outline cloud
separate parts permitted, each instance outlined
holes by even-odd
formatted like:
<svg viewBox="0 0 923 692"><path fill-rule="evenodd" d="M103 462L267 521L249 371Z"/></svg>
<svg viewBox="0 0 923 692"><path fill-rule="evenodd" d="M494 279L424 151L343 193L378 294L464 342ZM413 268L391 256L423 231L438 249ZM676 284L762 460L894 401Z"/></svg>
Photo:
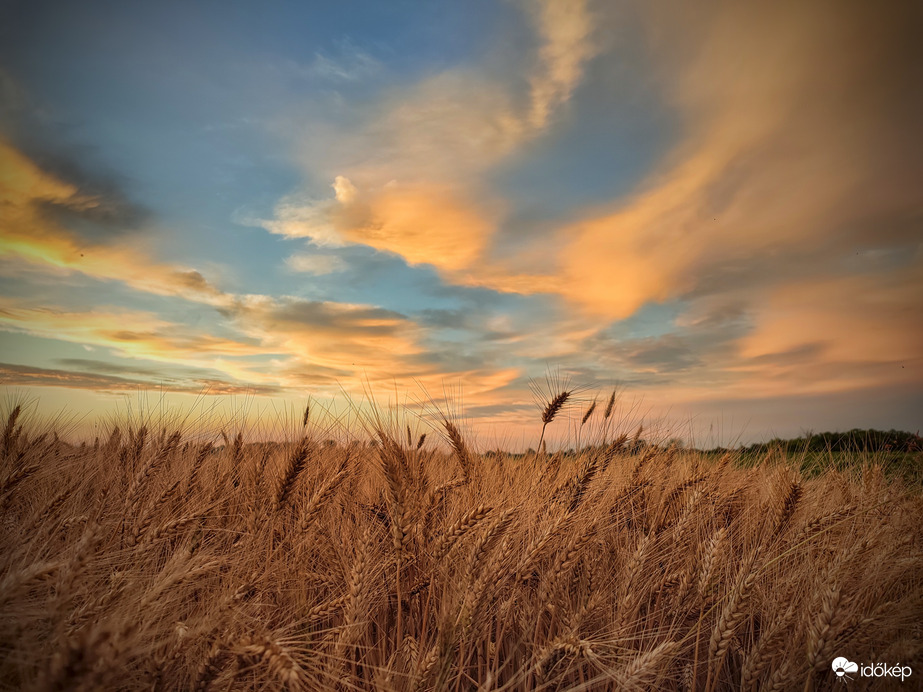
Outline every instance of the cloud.
<svg viewBox="0 0 923 692"><path fill-rule="evenodd" d="M226 320L217 328L198 328L168 321L148 312L97 308L88 313L44 306L38 307L10 298L0 299L0 329L107 349L123 358L136 359L140 364L108 364L72 358L61 364L71 367L66 377L61 372L28 375L32 384L51 383L56 378L78 388L83 381L90 389L167 382L190 389L207 383L217 393L231 387L247 387L258 393L282 393L310 385L314 391L334 396L344 387L351 391L361 391L366 382L423 386L440 392L445 381L464 381L466 391L476 398L516 377L518 369L496 368L479 360L473 365L451 352L441 354L431 351L427 331L399 313L371 306L263 296L244 296L220 311ZM12 379L24 382L27 375L24 371ZM98 377L92 382L77 375Z"/></svg>
<svg viewBox="0 0 923 692"><path fill-rule="evenodd" d="M332 396L338 394L341 387L353 392L363 391L368 383L428 391L438 398L447 383L463 383L466 398L476 401L490 400L496 390L506 385L520 375L520 368L498 363L489 357L465 357L456 346L446 346L434 338L430 331L403 314L373 306L313 301L291 297L275 298L250 296L238 302L228 316L242 332L261 343L264 348L284 355L272 369L276 381L288 387L311 386L313 391L325 391Z"/></svg>
<svg viewBox="0 0 923 692"><path fill-rule="evenodd" d="M345 270L347 266L345 262L339 257L332 255L318 255L296 254L286 259L286 266L295 272L308 273L316 276L320 276L338 272Z"/></svg>
<svg viewBox="0 0 923 692"><path fill-rule="evenodd" d="M551 127L554 113L571 98L595 49L592 40L593 20L582 0L546 0L526 6L535 27L539 46L526 79L530 90L525 104L516 96L518 75L495 76L471 67L456 67L433 74L410 86L393 88L368 110L370 116L357 132L339 132L336 146L306 147L306 167L315 175L319 165L330 172L335 193L334 199L314 199L297 192L278 203L274 218L261 223L268 231L290 237L308 238L320 245L360 244L399 255L412 265L432 265L451 283L518 292L548 289L549 277L533 271L516 271L490 260L491 242L506 212L498 194L483 185L484 172Z"/></svg>
<svg viewBox="0 0 923 692"><path fill-rule="evenodd" d="M624 362L633 370L637 372L666 372L683 371L702 364L699 356L693 348L681 337L675 334L669 334L663 336L632 340L619 340L616 345L617 351Z"/></svg>
<svg viewBox="0 0 923 692"><path fill-rule="evenodd" d="M539 267L540 248L525 247L508 257L494 257L493 242L507 215L498 191L485 189L477 177L551 124L548 114L570 98L596 48L591 28L596 22L613 21L613 14L592 17L582 3L546 3L531 9L540 41L527 110L518 108L509 88L468 70L449 70L389 96L376 114L375 123L355 140L344 140L346 156L335 178L334 200L285 200L267 226L275 232L337 244L355 243L398 254L411 265L430 264L449 283L524 294L554 292L581 308L589 318L624 319L648 303L742 292L747 301L758 301L777 284L815 272L838 273L836 262L855 249L884 252L898 244L914 244L923 206L915 181L923 177L923 149L914 129L923 116L923 98L906 86L920 82L922 61L912 28L919 13L909 2L886 14L861 5L768 2L713 5L693 12L679 3L639 9L651 28L648 40L666 97L684 120L682 140L634 194L607 209L586 210L558 229L554 246L560 248L556 266Z"/></svg>
<svg viewBox="0 0 923 692"><path fill-rule="evenodd" d="M60 123L51 119L47 110L34 102L25 88L7 71L0 67L0 121L0 161L4 167L0 177L4 196L13 195L21 200L24 192L20 184L34 178L36 172L60 183L61 187L54 193L46 186L39 186L43 193L33 199L34 211L50 222L74 228L85 239L99 242L122 237L139 229L151 216L150 210L131 199L125 189L129 181L124 177L106 169L95 161L97 152L93 147L62 143L59 132Z"/></svg>
<svg viewBox="0 0 923 692"><path fill-rule="evenodd" d="M862 4L769 2L721 5L694 18L681 11L655 16L661 40L657 50L672 98L688 120L686 139L635 195L608 213L590 215L561 229L560 237L569 239L562 254L563 294L592 314L623 319L646 303L700 293L710 283L726 291L736 286L773 285L775 275L795 262L807 271L828 271L837 259L859 247L911 241L916 225L907 221L923 218L923 201L912 182L923 176L923 146L912 131L923 114L923 98L908 87L921 77L919 49L914 48L911 14L920 14L908 6L884 14ZM752 271L735 271L746 264Z"/></svg>
<svg viewBox="0 0 923 692"><path fill-rule="evenodd" d="M24 265L47 273L78 272L93 279L114 280L144 294L190 300L217 308L208 326L176 323L153 312L98 306L90 312L8 297L0 300L0 328L107 350L124 357L160 363L166 375L178 361L197 368L212 369L232 383L275 391L302 386L310 380L329 389L358 385L361 378L376 381L399 379L409 383L416 379L434 385L444 377L464 377L474 391L484 391L499 375L479 367L460 370L447 359L434 357L427 345L428 331L404 315L372 306L255 295L236 295L216 289L198 270L156 263L122 237L109 243L89 241L37 210L50 203L70 208L90 203L75 186L46 173L13 147L0 142L2 197L5 227L0 249L4 266ZM343 261L332 255L296 255L288 261L292 269L317 273L344 269ZM114 380L89 380L58 372L28 375L32 381L83 383L92 388L129 386ZM141 373L93 371L85 376L118 377L133 385L149 377ZM430 241L443 243L446 253L453 252L447 231L432 234ZM406 199L391 197L382 202L388 209L410 204ZM340 180L340 199L350 200L349 183ZM444 215L446 227L460 218ZM198 382L217 378L193 377ZM499 378L511 376L501 370ZM406 214L415 213L408 205Z"/></svg>
<svg viewBox="0 0 923 692"><path fill-rule="evenodd" d="M410 264L428 264L449 272L454 272L470 266L476 262L482 253L492 226L477 209L472 201L461 199L456 191L449 188L429 185L418 185L405 188L399 184L384 189L365 200L344 205L335 217L345 240L400 255Z"/></svg>
<svg viewBox="0 0 923 692"><path fill-rule="evenodd" d="M361 190L345 177L337 176L335 200L316 201L289 197L276 207L276 219L261 223L267 230L291 238L306 238L323 247L341 247L345 245L361 245L397 255L412 266L427 265L434 267L449 283L460 286L485 288L502 292L526 294L557 292L561 278L552 274L523 271L507 262L499 262L489 257L491 239L501 220L503 209L499 203L479 201L457 186L423 183L408 185L394 182L379 189Z"/></svg>
<svg viewBox="0 0 923 692"><path fill-rule="evenodd" d="M419 329L403 315L376 307L289 298L276 299L263 296L250 296L240 301L229 313L229 317L243 332L260 343L266 349L288 355L291 366L307 365L324 368L337 373L354 375L363 372L372 379L387 378L405 374L413 362L412 356L421 353Z"/></svg>
<svg viewBox="0 0 923 692"><path fill-rule="evenodd" d="M348 40L337 41L332 55L322 51L317 51L312 62L304 71L306 76L319 78L335 82L355 82L372 77L381 71L382 67L381 63L371 55Z"/></svg>
<svg viewBox="0 0 923 692"><path fill-rule="evenodd" d="M0 363L0 384L7 386L51 386L111 393L155 389L170 392L216 395L272 395L280 393L279 388L265 385L252 385L229 382L218 379L200 379L188 381L176 381L169 378L127 378L113 375L44 368L4 363Z"/></svg>
<svg viewBox="0 0 923 692"><path fill-rule="evenodd" d="M357 189L349 179L344 176L336 176L332 186L335 192L335 197L336 201L344 205L348 205L355 201L358 193Z"/></svg>
<svg viewBox="0 0 923 692"><path fill-rule="evenodd" d="M915 318L923 291L923 259L922 255L911 266L887 276L867 275L809 279L777 287L766 302L754 311L754 329L740 340L741 367L748 371L746 381L753 390L777 396L797 392L832 392L868 387L922 385L923 378L923 330Z"/></svg>
<svg viewBox="0 0 923 692"><path fill-rule="evenodd" d="M115 225L133 215L122 218L121 201L89 193L44 171L33 161L4 141L0 139L0 207L3 213L0 258L23 261L55 271L73 271L98 279L120 281L138 290L162 296L179 296L200 302L222 304L228 297L211 284L199 273L191 269L160 264L149 259L150 255L139 241L121 237L103 242L96 238L83 236L73 230L74 222L80 220L101 220Z"/></svg>
<svg viewBox="0 0 923 692"><path fill-rule="evenodd" d="M11 298L0 298L0 327L39 336L112 349L126 356L167 362L206 363L215 358L264 355L267 351L257 342L248 338L230 339L198 331L191 327L165 320L151 312L132 310L120 310L99 306L91 311L77 311L47 306L33 306L24 301Z"/></svg>
<svg viewBox="0 0 923 692"><path fill-rule="evenodd" d="M582 78L585 64L597 52L592 40L593 18L582 0L553 0L529 5L543 44L540 50L541 69L531 78L531 108L528 119L530 125L537 130L543 129L547 124L555 108L567 101Z"/></svg>
<svg viewBox="0 0 923 692"><path fill-rule="evenodd" d="M586 338L570 357L576 363L593 363L600 371L650 393L666 390L675 406L716 399L735 400L816 395L839 396L845 392L871 388L923 386L923 331L911 316L918 312L923 289L923 255L886 276L876 273L793 279L765 289L766 294L757 301L741 304L738 295L701 298L687 306L666 327L667 333L649 336L634 336L628 328L632 320L620 321Z"/></svg>

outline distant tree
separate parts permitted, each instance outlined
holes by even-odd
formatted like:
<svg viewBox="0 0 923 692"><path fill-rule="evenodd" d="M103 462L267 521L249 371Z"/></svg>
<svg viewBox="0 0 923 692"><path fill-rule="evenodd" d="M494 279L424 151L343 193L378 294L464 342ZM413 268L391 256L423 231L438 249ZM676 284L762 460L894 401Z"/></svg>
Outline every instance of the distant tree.
<svg viewBox="0 0 923 692"><path fill-rule="evenodd" d="M752 453L764 452L770 449L781 449L789 454L833 452L890 452L909 453L923 451L923 438L916 434L896 430L882 431L871 429L855 429L845 432L836 432L812 433L804 437L784 440L776 438L764 443L756 443L744 449Z"/></svg>

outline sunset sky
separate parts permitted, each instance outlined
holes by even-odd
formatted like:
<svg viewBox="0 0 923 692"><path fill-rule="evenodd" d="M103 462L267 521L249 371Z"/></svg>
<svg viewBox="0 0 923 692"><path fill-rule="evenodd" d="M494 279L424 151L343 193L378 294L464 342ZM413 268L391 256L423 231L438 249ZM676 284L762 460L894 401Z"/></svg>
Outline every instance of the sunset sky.
<svg viewBox="0 0 923 692"><path fill-rule="evenodd" d="M473 428L517 446L538 437L529 380L556 368L584 386L620 387L626 408L669 419L721 444L851 427L920 429L923 425L923 8L919 2L584 2L580 0L425 2L55 2L33 0L0 5L0 383L10 396L30 396L47 413L63 409L105 415L149 390L181 406L213 397L265 410L371 390L420 398L455 391Z"/></svg>

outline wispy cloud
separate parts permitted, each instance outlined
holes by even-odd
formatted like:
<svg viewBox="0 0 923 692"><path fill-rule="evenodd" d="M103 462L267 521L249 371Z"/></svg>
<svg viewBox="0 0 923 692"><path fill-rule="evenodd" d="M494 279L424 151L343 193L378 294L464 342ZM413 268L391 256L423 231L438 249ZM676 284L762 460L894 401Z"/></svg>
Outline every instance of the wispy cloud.
<svg viewBox="0 0 923 692"><path fill-rule="evenodd" d="M214 358L254 356L267 353L257 341L243 337L237 339L223 338L191 326L168 321L151 312L135 310L111 309L99 306L92 310L69 310L47 305L35 306L24 300L4 298L0 300L0 324L5 328L45 337L112 349L125 356L170 362L205 363Z"/></svg>
<svg viewBox="0 0 923 692"><path fill-rule="evenodd" d="M380 72L382 68L381 62L367 52L363 50L346 38L336 42L334 52L317 51L312 62L305 69L306 75L336 82L354 82L369 78Z"/></svg>
<svg viewBox="0 0 923 692"><path fill-rule="evenodd" d="M320 276L343 271L347 266L345 262L339 257L332 255L300 254L295 254L286 259L286 264L292 271Z"/></svg>
<svg viewBox="0 0 923 692"><path fill-rule="evenodd" d="M235 383L217 379L175 380L163 377L131 378L98 373L46 368L0 363L0 385L19 387L37 386L46 387L59 387L113 393L157 389L168 392L217 395L277 395L282 392L278 387Z"/></svg>
<svg viewBox="0 0 923 692"><path fill-rule="evenodd" d="M541 130L546 126L555 109L567 101L581 80L586 62L595 54L596 48L593 42L593 18L583 0L575 1L558 0L531 4L529 8L533 15L542 43L540 51L540 69L531 78L531 107L528 120L533 129Z"/></svg>

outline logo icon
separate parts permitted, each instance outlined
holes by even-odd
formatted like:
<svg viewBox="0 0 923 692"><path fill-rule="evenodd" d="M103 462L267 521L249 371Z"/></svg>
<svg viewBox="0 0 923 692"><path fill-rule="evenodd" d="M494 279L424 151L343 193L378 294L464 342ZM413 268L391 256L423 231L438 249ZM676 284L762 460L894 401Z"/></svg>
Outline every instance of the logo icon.
<svg viewBox="0 0 923 692"><path fill-rule="evenodd" d="M839 679L844 682L848 679L853 679L848 673L856 673L860 670L858 664L850 661L844 657L837 657L832 663L832 668Z"/></svg>

